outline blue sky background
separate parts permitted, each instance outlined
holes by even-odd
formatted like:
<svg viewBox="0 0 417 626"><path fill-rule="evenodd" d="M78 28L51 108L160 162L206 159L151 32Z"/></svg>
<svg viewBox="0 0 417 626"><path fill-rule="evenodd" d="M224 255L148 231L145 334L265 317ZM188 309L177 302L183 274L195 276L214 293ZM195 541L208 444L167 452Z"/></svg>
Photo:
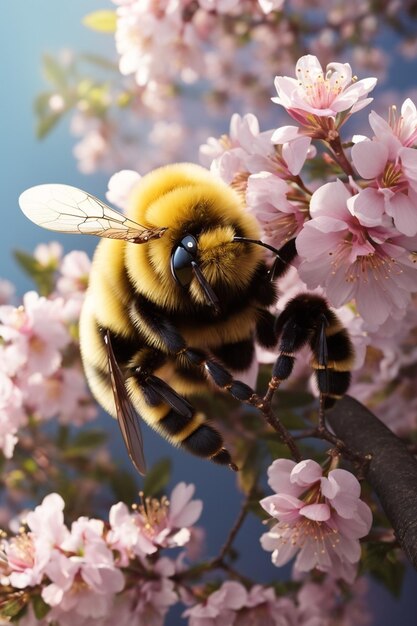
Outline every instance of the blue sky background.
<svg viewBox="0 0 417 626"><path fill-rule="evenodd" d="M65 48L94 52L102 51L111 56L113 49L113 38L89 31L81 25L81 17L92 10L106 7L105 0L101 3L93 0L72 0L64 3L53 0L30 0L26 2L9 2L3 6L0 32L2 103L1 126L1 175L0 277L7 278L17 285L19 293L31 288L31 284L21 273L12 259L12 251L17 248L31 252L37 243L50 241L52 237L62 243L66 252L76 248L92 252L96 243L94 239L86 238L57 237L34 226L20 212L17 201L19 194L32 185L48 182L63 182L88 189L92 193L104 199L108 177L104 175L84 176L77 171L72 152L73 139L69 134L67 121L61 125L43 142L36 141L34 129L33 99L45 86L41 73L41 58L44 51L54 54ZM163 440L145 427L146 450L149 464L164 456L172 456L174 463L174 482L183 480L196 483L198 496L204 500L204 513L202 521L208 532L207 545L211 555L217 553L237 513L241 497L235 488L235 478L232 473L176 451ZM403 626L416 626L417 598L415 593L417 574L409 570L402 597L398 602L392 598L378 585L372 584L371 599L375 616L374 626L388 626L399 623ZM262 582L287 574L269 564L269 555L258 548L258 538L264 530L258 519L250 518L243 528L236 545L243 553L244 572ZM416 63L402 62L391 70L392 81L390 86L403 89L412 87L417 75ZM113 434L115 441L121 442L117 425L107 417L102 421ZM395 38L387 37L385 41L386 51L390 52L395 42ZM114 453L125 459L124 448L117 444ZM175 614L170 621L170 626L183 622Z"/></svg>

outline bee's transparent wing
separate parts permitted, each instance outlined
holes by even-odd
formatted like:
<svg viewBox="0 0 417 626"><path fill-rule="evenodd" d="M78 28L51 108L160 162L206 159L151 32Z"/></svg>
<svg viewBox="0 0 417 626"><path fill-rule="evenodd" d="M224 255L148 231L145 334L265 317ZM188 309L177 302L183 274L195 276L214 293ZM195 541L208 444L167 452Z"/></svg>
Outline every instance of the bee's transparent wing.
<svg viewBox="0 0 417 626"><path fill-rule="evenodd" d="M134 409L128 395L123 376L114 354L111 342L110 332L108 330L104 338L107 352L109 369L118 422L130 457L134 465L140 474L146 475L146 465L143 446L143 440L140 425L139 418Z"/></svg>
<svg viewBox="0 0 417 626"><path fill-rule="evenodd" d="M159 238L166 229L162 228L147 228L136 223L88 193L72 186L57 184L46 184L29 188L20 195L19 202L22 211L34 223L44 228L55 231L74 234L85 234L114 239L120 239L135 243L143 243L155 238Z"/></svg>

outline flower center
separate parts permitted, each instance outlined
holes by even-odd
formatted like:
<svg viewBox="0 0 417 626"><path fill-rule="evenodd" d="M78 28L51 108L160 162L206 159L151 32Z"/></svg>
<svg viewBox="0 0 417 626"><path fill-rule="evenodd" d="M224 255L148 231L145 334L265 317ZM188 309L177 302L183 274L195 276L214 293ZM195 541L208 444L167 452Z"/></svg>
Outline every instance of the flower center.
<svg viewBox="0 0 417 626"><path fill-rule="evenodd" d="M395 260L389 257L380 251L371 254L358 256L356 260L351 266L346 276L346 282L356 282L360 280L365 283L371 283L376 280L384 290L383 282L391 278L394 269L396 270L395 274L399 274L403 272L396 266Z"/></svg>
<svg viewBox="0 0 417 626"><path fill-rule="evenodd" d="M389 107L388 122L394 133L401 141L402 145L410 147L416 143L417 139L417 120L414 115L410 118L406 119L401 115L399 116L395 105Z"/></svg>
<svg viewBox="0 0 417 626"><path fill-rule="evenodd" d="M144 527L149 533L156 529L167 526L168 513L170 504L168 499L165 495L159 500L155 498L148 497L144 498L142 493L140 494L141 500L141 504L138 505L137 509L144 521Z"/></svg>
<svg viewBox="0 0 417 626"><path fill-rule="evenodd" d="M15 537L10 541L9 548L7 552L8 562L14 570L20 570L22 571L29 567L33 566L35 557L35 553L32 539L27 533L23 533Z"/></svg>
<svg viewBox="0 0 417 626"><path fill-rule="evenodd" d="M331 71L326 73L326 78L321 72L315 76L311 76L309 69L303 70L299 67L297 77L299 81L299 86L304 90L305 96L309 103L316 108L327 108L343 90L344 86L343 82L345 77L341 74L339 78L336 73Z"/></svg>
<svg viewBox="0 0 417 626"><path fill-rule="evenodd" d="M282 522L278 523L278 531L277 538L284 544L290 543L292 547L303 548L308 543L315 545L314 554L319 559L321 555L325 554L329 552L329 548L336 549L340 540L338 530L329 526L324 522L317 521L301 517L295 524L291 524Z"/></svg>
<svg viewBox="0 0 417 626"><path fill-rule="evenodd" d="M395 191L399 191L405 187L407 187L407 183L404 178L400 164L396 164L392 162L388 162L386 166L380 181L380 187L387 188L396 188Z"/></svg>

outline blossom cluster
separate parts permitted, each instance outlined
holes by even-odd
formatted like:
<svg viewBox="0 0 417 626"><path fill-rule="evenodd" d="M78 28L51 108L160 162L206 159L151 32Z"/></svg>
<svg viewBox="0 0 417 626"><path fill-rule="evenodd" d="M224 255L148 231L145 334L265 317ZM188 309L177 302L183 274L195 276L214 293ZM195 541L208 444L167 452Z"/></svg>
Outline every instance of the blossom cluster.
<svg viewBox="0 0 417 626"><path fill-rule="evenodd" d="M157 165L178 160L193 160L202 135L192 120L200 118L201 107L206 106L206 135L220 127L226 104L231 110L244 111L262 107L264 119L276 120L270 101L271 76L287 72L306 48L327 63L342 53L359 68L367 69L383 78L390 59L379 46L378 35L382 28L392 28L391 15L397 20L414 19L408 6L399 7L395 0L385 4L382 15L369 0L351 3L349 10L340 2L316 2L313 9L305 0L297 0L296 4L275 0L113 0L115 38L119 74L115 75L113 62L90 55L102 67L113 67L107 79L96 78L93 71L80 71L84 57L71 59L66 50L62 64L54 65L54 72L46 72L54 84L49 98L40 97L40 114L39 133L46 133L62 115L71 109L75 110L70 131L80 139L73 148L80 170L89 174L99 169L109 171L128 167L144 172ZM398 46L398 53L408 58L416 55L415 37L409 32L406 43Z"/></svg>
<svg viewBox="0 0 417 626"><path fill-rule="evenodd" d="M267 626L339 626L368 626L371 622L371 617L365 605L366 583L363 579L359 579L352 588L353 594L349 600L344 599L334 579L326 578L321 583L305 582L298 592L295 598L279 597L273 589L256 585L247 590L241 583L232 581L224 582L219 589L213 592L204 603L197 604L184 612L184 616L189 618L188 626L215 626L226 623L231 626L254 626L260 624Z"/></svg>
<svg viewBox="0 0 417 626"><path fill-rule="evenodd" d="M387 120L372 110L368 118L373 135L354 135L351 139L342 137L346 121L372 102L370 95L376 84L376 78L355 79L348 63L329 63L324 70L318 59L310 54L298 59L294 78L280 75L274 80L278 95L272 100L285 110L298 124L262 131L255 115L232 115L229 134L218 139L211 137L200 148L200 161L242 194L248 208L257 217L263 232L263 240L278 248L294 237L298 254L295 265L282 281L278 308L282 309L288 299L300 291L313 290L324 296L333 305L351 333L356 352L353 394L367 402L396 429L386 388L394 382L404 405L412 399L411 388L415 380L409 367L415 360L412 337L416 326L415 307L417 288L416 238L417 216L417 109L412 100L406 98L399 110L391 105ZM401 367L408 367L408 376L400 382ZM269 361L273 358L262 352L259 359ZM380 360L372 358L376 351L382 355ZM416 421L408 418L408 430ZM403 414L412 416L410 409Z"/></svg>
<svg viewBox="0 0 417 626"><path fill-rule="evenodd" d="M172 492L170 501L146 498L141 505L131 511L122 503L114 504L109 511L109 523L80 516L69 529L64 522L64 501L58 494L52 493L45 497L43 502L21 520L21 531L13 537L2 541L2 595L19 597L18 590L26 590L26 595L20 610L40 591L45 607L43 620L37 621L31 609L19 620L21 625L58 623L63 626L76 622L81 626L85 624L109 625L114 623L127 624L144 621L155 626L162 624L169 607L179 600L172 576L181 569L181 557L175 561L159 554L161 549L167 547L182 547L190 541L192 527L199 517L202 509L201 501L192 499L195 486L179 483Z"/></svg>
<svg viewBox="0 0 417 626"><path fill-rule="evenodd" d="M81 252L71 252L62 258L62 248L57 244L37 246L33 259L39 275L52 277L51 291L47 297L32 291L26 293L20 305L16 306L10 302L11 290L4 284L4 300L0 307L0 447L6 457L11 459L18 437L18 429L26 425L29 420L42 421L57 416L61 423L82 424L96 416L96 409L88 392L80 361L76 331L80 310L84 297L90 265L87 255Z"/></svg>
<svg viewBox="0 0 417 626"><path fill-rule="evenodd" d="M371 527L372 515L369 507L360 498L360 485L354 475L344 469L333 469L324 476L321 466L313 460L307 460L297 463L287 459L276 459L268 470L269 484L276 493L261 500L261 505L277 523L261 537L262 548L272 552L272 560L275 565L280 566L286 564L297 554L294 568L296 572L307 572L314 568L352 583L356 576L356 567L361 555L359 539L367 535Z"/></svg>
<svg viewBox="0 0 417 626"><path fill-rule="evenodd" d="M208 586L193 594L183 580L187 580L186 559L188 546L196 529L194 525L201 515L202 501L193 499L194 486L179 482L168 499L145 498L141 504L129 510L123 503L114 504L109 511L109 522L83 517L76 519L69 528L64 522L64 501L56 492L46 496L41 504L21 518L19 532L10 538L3 532L1 569L0 612L17 620L20 626L56 624L67 626L75 621L81 625L109 626L115 623L123 625L145 622L151 626L162 626L170 607L181 601L188 607L182 612L190 626L215 626L221 623L233 625L262 623L272 626L312 626L337 624L363 626L369 623L369 617L363 606L363 597L366 591L363 581L358 580L349 599L343 597L334 577L326 577L320 585L307 580L300 584L297 593L287 597L279 596L273 588L256 584L249 586L237 581L226 581L215 588ZM349 495L336 494L333 480L333 498L339 509L348 504ZM166 556L161 550L186 546L186 550L173 559ZM278 480L276 468L271 467L271 476ZM43 604L39 606L39 593Z"/></svg>

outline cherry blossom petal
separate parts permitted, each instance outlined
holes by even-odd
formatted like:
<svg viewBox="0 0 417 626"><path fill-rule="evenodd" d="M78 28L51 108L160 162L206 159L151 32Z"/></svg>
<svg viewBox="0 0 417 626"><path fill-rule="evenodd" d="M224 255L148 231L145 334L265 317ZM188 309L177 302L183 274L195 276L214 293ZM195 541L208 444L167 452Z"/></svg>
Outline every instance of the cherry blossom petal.
<svg viewBox="0 0 417 626"><path fill-rule="evenodd" d="M299 512L303 505L303 501L288 494L275 494L277 495L267 496L260 501L260 505L267 511L269 515L278 519L283 522L294 522L299 516Z"/></svg>
<svg viewBox="0 0 417 626"><path fill-rule="evenodd" d="M311 138L304 136L305 137L300 137L289 142L284 143L282 151L283 156L288 166L289 171L294 175L298 175L300 172L305 162L311 142Z"/></svg>
<svg viewBox="0 0 417 626"><path fill-rule="evenodd" d="M402 144L401 143L394 133L390 125L380 116L374 111L372 111L369 116L369 122L371 127L375 134L375 137L385 145L388 150L387 158L391 160L395 160L398 151Z"/></svg>
<svg viewBox="0 0 417 626"><path fill-rule="evenodd" d="M268 469L268 483L273 490L277 493L284 492L291 495L297 496L300 491L298 487L292 483L290 476L292 471L296 465L296 463L289 459L276 459Z"/></svg>
<svg viewBox="0 0 417 626"><path fill-rule="evenodd" d="M304 506L300 509L299 514L309 519L320 522L329 520L331 516L330 508L327 504L323 503L321 504L312 504Z"/></svg>
<svg viewBox="0 0 417 626"><path fill-rule="evenodd" d="M388 148L382 143L374 141L363 141L353 145L351 152L353 163L360 176L366 179L370 179L375 178L383 172L388 156Z"/></svg>
<svg viewBox="0 0 417 626"><path fill-rule="evenodd" d="M382 225L385 208L384 200L380 193L376 189L368 187L363 190L358 194L348 199L347 205L352 214L365 226L375 226Z"/></svg>
<svg viewBox="0 0 417 626"><path fill-rule="evenodd" d="M191 500L195 490L195 486L192 484L187 485L183 482L177 484L172 493L170 500L169 518L172 526L178 528L191 526L197 521L201 514L203 504L201 500Z"/></svg>
<svg viewBox="0 0 417 626"><path fill-rule="evenodd" d="M296 139L300 138L300 128L297 126L286 125L288 126L282 126L275 130L271 138L272 143L277 144L283 144L287 142L291 142Z"/></svg>
<svg viewBox="0 0 417 626"><path fill-rule="evenodd" d="M321 479L323 470L319 464L311 459L307 459L300 462L294 467L291 473L290 479L292 484L294 483L303 488L311 485L315 483Z"/></svg>
<svg viewBox="0 0 417 626"><path fill-rule="evenodd" d="M394 223L399 232L411 237L417 234L417 208L414 202L410 198L409 196L403 193L395 193L385 205L387 214L393 216Z"/></svg>

